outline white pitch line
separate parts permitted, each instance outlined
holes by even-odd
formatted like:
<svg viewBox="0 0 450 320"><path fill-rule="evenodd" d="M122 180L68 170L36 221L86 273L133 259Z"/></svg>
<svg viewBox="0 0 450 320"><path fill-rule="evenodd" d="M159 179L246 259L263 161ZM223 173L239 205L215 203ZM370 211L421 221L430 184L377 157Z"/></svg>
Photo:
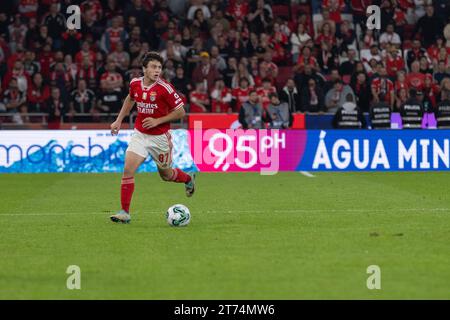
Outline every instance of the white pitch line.
<svg viewBox="0 0 450 320"><path fill-rule="evenodd" d="M450 212L450 208L397 208L375 209L350 209L345 208L341 209L291 209L279 210L281 209L273 210L226 210L217 211L207 210L202 213L214 214L229 213L287 213L285 212L294 213L367 213L388 212L392 210L400 212ZM81 213L0 213L0 217L5 216L58 216L81 215L97 215L108 216L113 213L107 213L93 212L91 213L83 212ZM160 214L162 211L147 211L143 213L134 212L134 214Z"/></svg>
<svg viewBox="0 0 450 320"><path fill-rule="evenodd" d="M300 171L301 174L307 177L311 178L315 177L314 175L306 171Z"/></svg>

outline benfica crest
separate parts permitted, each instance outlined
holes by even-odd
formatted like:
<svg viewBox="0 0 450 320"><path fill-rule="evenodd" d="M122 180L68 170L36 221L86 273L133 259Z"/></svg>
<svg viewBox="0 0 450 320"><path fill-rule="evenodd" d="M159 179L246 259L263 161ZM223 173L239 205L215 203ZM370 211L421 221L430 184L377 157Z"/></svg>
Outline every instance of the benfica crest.
<svg viewBox="0 0 450 320"><path fill-rule="evenodd" d="M156 92L152 91L154 92L150 92L150 101L153 102L156 100Z"/></svg>

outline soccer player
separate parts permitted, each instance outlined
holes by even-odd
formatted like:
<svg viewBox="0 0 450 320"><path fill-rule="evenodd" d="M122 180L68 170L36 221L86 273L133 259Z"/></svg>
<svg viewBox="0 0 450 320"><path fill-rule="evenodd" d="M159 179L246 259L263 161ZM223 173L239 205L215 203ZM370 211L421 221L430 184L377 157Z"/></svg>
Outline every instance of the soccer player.
<svg viewBox="0 0 450 320"><path fill-rule="evenodd" d="M129 209L134 189L134 176L137 169L146 159L150 155L156 163L161 177L164 181L169 181L185 184L186 196L191 197L195 190L195 174L188 174L177 168L172 169L172 142L169 130L170 122L182 118L185 114L184 103L181 97L177 94L172 85L160 78L162 71L163 59L157 52L148 52L143 56L142 64L144 76L132 79L129 88L129 93L125 99L116 121L111 124L111 132L114 136L119 132L123 118L127 116L136 102L138 113L136 120L135 130L127 149L123 174L121 184L121 202L122 208L120 212L110 217L113 222L129 223L131 219Z"/></svg>

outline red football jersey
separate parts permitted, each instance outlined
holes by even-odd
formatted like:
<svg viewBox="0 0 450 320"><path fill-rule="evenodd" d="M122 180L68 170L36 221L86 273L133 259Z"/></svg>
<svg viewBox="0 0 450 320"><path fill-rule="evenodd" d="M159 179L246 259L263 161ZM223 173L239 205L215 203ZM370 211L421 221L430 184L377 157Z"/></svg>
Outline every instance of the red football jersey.
<svg viewBox="0 0 450 320"><path fill-rule="evenodd" d="M249 97L249 92L251 88L243 89L239 87L232 90L232 96L236 99L236 103L235 112L239 112L241 107L244 103L248 101Z"/></svg>
<svg viewBox="0 0 450 320"><path fill-rule="evenodd" d="M155 118L160 118L177 109L183 108L184 104L183 99L180 97L171 84L162 79L159 79L146 88L143 83L143 77L131 79L129 92L130 98L136 102L138 114L136 119L135 128L142 133L152 135L160 135L166 133L170 128L170 123L166 122L156 127L148 129L143 128L143 120L148 117Z"/></svg>

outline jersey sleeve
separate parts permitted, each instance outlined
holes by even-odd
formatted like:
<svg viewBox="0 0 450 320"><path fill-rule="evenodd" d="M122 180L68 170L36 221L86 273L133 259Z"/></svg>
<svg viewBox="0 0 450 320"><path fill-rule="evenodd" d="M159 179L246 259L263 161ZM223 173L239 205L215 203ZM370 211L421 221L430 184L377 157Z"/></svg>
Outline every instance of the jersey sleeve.
<svg viewBox="0 0 450 320"><path fill-rule="evenodd" d="M184 102L182 97L177 93L173 87L172 85L171 88L170 92L167 93L166 97L169 108L168 107L169 112L170 112L183 108L185 103Z"/></svg>

